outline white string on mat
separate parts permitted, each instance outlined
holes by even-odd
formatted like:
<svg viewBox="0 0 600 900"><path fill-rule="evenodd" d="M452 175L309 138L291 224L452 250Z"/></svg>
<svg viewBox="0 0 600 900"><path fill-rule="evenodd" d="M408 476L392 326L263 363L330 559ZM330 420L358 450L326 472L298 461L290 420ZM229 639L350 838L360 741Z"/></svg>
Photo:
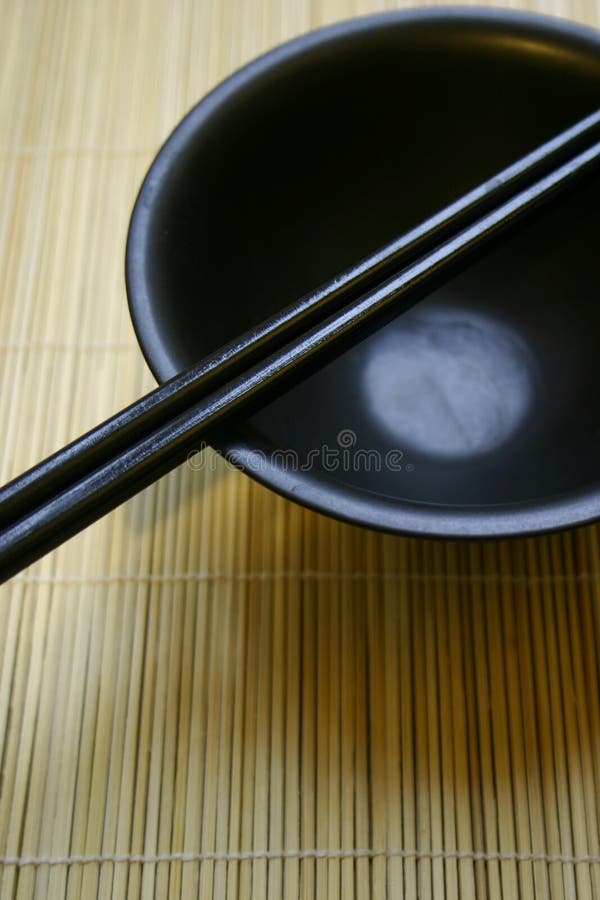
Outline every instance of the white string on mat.
<svg viewBox="0 0 600 900"><path fill-rule="evenodd" d="M15 352L23 350L55 350L79 352L98 351L103 351L138 350L139 348L135 342L129 341L93 341L77 343L71 343L62 341L42 340L33 340L20 342L16 341L12 342L0 342L0 351L8 351Z"/></svg>
<svg viewBox="0 0 600 900"><path fill-rule="evenodd" d="M548 864L559 863L565 865L588 864L600 864L600 855L581 855L522 852L509 852L461 850L422 850L391 848L369 849L351 848L335 850L319 849L268 851L270 850L217 852L205 851L194 853L136 854L114 854L24 857L0 857L0 865L22 868L44 866L106 864L153 864L177 862L185 863L220 862L307 860L331 860L391 858L426 860L464 860L476 862L542 862Z"/></svg>
<svg viewBox="0 0 600 900"><path fill-rule="evenodd" d="M600 573L590 572L559 573L550 575L487 573L440 573L341 571L270 571L250 572L203 572L157 573L115 573L90 577L83 575L63 576L27 574L14 576L11 583L42 585L104 585L114 583L159 584L171 584L185 582L197 583L229 581L237 582L274 581L283 579L329 581L341 580L360 581L380 581L451 584L521 584L548 585L579 583L591 581L600 583Z"/></svg>
<svg viewBox="0 0 600 900"><path fill-rule="evenodd" d="M27 145L12 147L0 147L0 158L8 159L24 157L35 158L87 155L91 155L120 157L137 156L156 153L160 145L159 143L145 146L119 147L88 145L65 145L47 146Z"/></svg>

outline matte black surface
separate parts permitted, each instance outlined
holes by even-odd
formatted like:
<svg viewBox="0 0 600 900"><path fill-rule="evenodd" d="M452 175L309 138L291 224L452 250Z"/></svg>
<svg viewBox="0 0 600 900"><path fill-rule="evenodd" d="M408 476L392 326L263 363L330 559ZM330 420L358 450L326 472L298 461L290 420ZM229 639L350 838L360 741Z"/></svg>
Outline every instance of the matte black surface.
<svg viewBox="0 0 600 900"><path fill-rule="evenodd" d="M595 32L520 14L440 11L383 15L326 29L272 52L232 78L196 107L166 145L146 181L134 215L128 250L128 287L134 320L147 358L158 378L167 378L439 208L597 106L600 95L600 42ZM223 438L222 445L266 483L307 504L374 527L443 535L517 534L583 522L599 514L600 426L598 333L600 322L597 256L600 184L593 182L427 300ZM256 458L255 450L293 449L303 463L322 445L341 450L346 431L355 434L352 450L403 451L402 471L356 464L352 453L331 472L323 462L304 473Z"/></svg>

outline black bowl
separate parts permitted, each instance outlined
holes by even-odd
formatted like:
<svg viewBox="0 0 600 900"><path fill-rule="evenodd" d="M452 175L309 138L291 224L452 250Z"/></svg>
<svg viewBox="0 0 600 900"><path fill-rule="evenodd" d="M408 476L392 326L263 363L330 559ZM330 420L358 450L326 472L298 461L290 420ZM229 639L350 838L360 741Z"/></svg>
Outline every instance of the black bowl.
<svg viewBox="0 0 600 900"><path fill-rule="evenodd" d="M161 149L143 185L133 213L127 248L127 285L134 326L147 361L159 381L168 378L408 228L597 107L600 100L600 33L557 20L505 11L446 9L393 13L359 19L317 31L274 50L231 76L192 110ZM558 203L435 293L242 423L219 435L216 444L260 481L295 500L328 514L387 531L451 537L520 535L584 523L600 515L600 286L599 270L600 179L594 179Z"/></svg>

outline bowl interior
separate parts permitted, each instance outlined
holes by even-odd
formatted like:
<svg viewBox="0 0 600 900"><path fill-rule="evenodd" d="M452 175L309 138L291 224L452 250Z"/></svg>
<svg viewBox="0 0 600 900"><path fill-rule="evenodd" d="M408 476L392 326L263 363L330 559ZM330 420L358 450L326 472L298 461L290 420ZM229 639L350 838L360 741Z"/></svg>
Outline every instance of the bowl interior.
<svg viewBox="0 0 600 900"><path fill-rule="evenodd" d="M192 112L180 133L175 165L163 166L159 187L153 192L145 229L143 301L132 297L133 312L146 356L159 378L167 378L413 225L596 107L600 93L600 47L595 35L532 18L503 14L438 13L370 18L291 46L241 73ZM583 489L599 480L600 410L596 385L600 382L598 244L600 180L588 182L415 307L221 437L221 446L239 451L293 451L270 461L258 474L261 479L326 510L332 486L348 500L344 515L376 525L378 504L388 511L385 527L405 529L404 510L415 504L468 510L504 504L524 504Z"/></svg>

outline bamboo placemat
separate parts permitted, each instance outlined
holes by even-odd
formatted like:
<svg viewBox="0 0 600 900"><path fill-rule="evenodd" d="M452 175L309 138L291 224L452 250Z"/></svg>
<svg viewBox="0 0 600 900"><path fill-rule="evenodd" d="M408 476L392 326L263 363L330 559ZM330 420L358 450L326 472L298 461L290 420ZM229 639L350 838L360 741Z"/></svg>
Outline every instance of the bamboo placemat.
<svg viewBox="0 0 600 900"><path fill-rule="evenodd" d="M600 532L597 528L526 542L454 545L384 537L327 520L286 502L213 458L202 471L180 469L12 581L0 594L0 898L18 897L419 898L600 897L600 702ZM0 5L0 411L3 482L153 385L136 345L126 309L122 272L125 233L135 193L156 148L187 108L226 74L270 46L318 25L385 6L368 0L103 0L4 0ZM600 25L600 4L594 0L543 0L510 4Z"/></svg>

